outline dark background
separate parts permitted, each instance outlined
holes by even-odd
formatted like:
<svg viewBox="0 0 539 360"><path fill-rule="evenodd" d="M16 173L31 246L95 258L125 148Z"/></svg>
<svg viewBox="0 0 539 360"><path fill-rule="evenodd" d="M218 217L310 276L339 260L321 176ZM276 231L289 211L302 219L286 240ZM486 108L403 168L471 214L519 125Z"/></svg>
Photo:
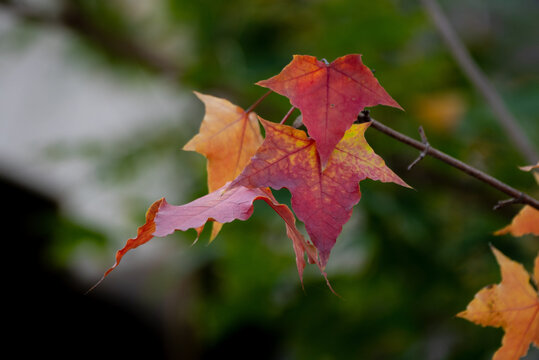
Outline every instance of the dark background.
<svg viewBox="0 0 539 360"><path fill-rule="evenodd" d="M210 246L207 230L195 246L193 231L155 240L127 255L120 266L89 295L83 295L114 261L114 252L142 225L146 208L161 196L178 205L206 194L205 158L179 149L197 132L204 110L190 90L227 98L245 109L266 91L253 83L277 74L296 54L307 54L331 60L346 54L359 52L385 88L407 111L379 107L371 109L372 117L416 139L419 124L425 128L430 144L536 197L539 192L533 177L516 168L528 163L508 139L485 102L454 61L419 1L266 1L262 0L198 1L165 0L149 2L72 0L68 1L0 1L0 97L18 99L15 105L1 100L2 154L0 161L0 192L6 214L3 218L5 266L8 342L22 355L33 352L57 358L91 358L213 359L226 356L272 359L489 359L500 344L503 330L477 326L455 317L484 285L499 282L499 269L489 248L490 243L530 270L538 248L537 237L492 236L494 231L506 225L521 207L516 205L492 212L492 206L507 196L434 159L426 158L410 171L405 168L419 153L371 129L366 136L372 147L415 191L367 180L361 183L363 196L334 248L326 273L340 297L332 295L314 265L306 269L304 291L298 278L292 248L279 218L264 203L255 204L255 213L249 221L229 223ZM440 3L476 61L489 77L534 145L539 137L539 26L539 4L534 1L458 1ZM63 134L59 117L67 114L74 129L108 121L99 115L102 108L125 119L116 135L58 136L41 145L39 132ZM39 45L51 51L34 63L59 62L60 73L45 83L30 70L16 72ZM266 119L278 122L290 107L288 100L273 93L256 110ZM92 77L115 85L101 104L98 100L79 108L73 97L92 99ZM94 202L100 217L90 218L76 206ZM51 34L63 44L62 53L41 44ZM67 77L82 74L74 90L61 89ZM60 174L61 164L85 164L87 173L76 174L76 166ZM134 91L139 95L126 102L134 115L117 104ZM64 112L41 111L41 101ZM289 202L287 191L275 193L281 202ZM117 194L107 203L95 194ZM95 191L76 202L87 187ZM528 359L538 358L539 351L531 350ZM21 111L25 107L37 109L33 114ZM151 166L165 160L163 168ZM31 92L41 86L47 91Z"/></svg>

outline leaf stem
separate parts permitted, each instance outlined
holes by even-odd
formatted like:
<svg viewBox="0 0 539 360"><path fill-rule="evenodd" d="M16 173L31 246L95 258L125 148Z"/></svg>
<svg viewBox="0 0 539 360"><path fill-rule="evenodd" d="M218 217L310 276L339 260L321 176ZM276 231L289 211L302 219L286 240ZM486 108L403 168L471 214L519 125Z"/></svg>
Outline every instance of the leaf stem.
<svg viewBox="0 0 539 360"><path fill-rule="evenodd" d="M539 210L539 201L532 197L512 187L489 175L461 161L454 158L431 146L411 138L375 120L370 117L371 127L403 143L419 150L430 156L442 161L453 167L462 171L467 174L480 180L515 199L512 203L520 203L529 205Z"/></svg>
<svg viewBox="0 0 539 360"><path fill-rule="evenodd" d="M292 113L295 109L295 108L296 107L292 106L285 116L283 118L280 123L281 125L285 123L291 115Z"/></svg>
<svg viewBox="0 0 539 360"><path fill-rule="evenodd" d="M269 90L264 94L256 101L250 106L245 110L246 115L247 114L253 111L266 97L272 93L272 90Z"/></svg>

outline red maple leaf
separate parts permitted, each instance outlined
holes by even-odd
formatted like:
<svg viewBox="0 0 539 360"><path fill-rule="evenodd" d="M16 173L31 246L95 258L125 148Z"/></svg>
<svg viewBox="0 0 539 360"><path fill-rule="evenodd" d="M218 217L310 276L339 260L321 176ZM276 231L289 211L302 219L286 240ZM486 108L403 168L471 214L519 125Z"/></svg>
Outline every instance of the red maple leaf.
<svg viewBox="0 0 539 360"><path fill-rule="evenodd" d="M308 233L319 252L322 266L326 265L331 250L344 225L350 218L353 206L359 202L361 195L358 182L367 178L384 182L393 182L403 186L410 187L388 168L382 158L375 154L364 138L364 133L371 123L365 123L354 125L350 128L332 152L325 169L322 168L317 151L317 141L307 137L306 132L287 126L261 120L266 132L266 137L263 143L242 173L232 184L242 185L254 188L270 186L275 189L288 188L292 195L292 207L299 220L304 222Z"/></svg>
<svg viewBox="0 0 539 360"><path fill-rule="evenodd" d="M314 56L295 55L291 63L286 66L279 74L271 78L257 83L289 98L292 105L300 109L303 116L303 121L311 137L317 141L317 148L324 168L334 148L362 110L366 107L382 104L402 109L398 103L388 94L373 75L371 70L361 62L361 55L353 54L341 57L329 64L324 61L319 61Z"/></svg>

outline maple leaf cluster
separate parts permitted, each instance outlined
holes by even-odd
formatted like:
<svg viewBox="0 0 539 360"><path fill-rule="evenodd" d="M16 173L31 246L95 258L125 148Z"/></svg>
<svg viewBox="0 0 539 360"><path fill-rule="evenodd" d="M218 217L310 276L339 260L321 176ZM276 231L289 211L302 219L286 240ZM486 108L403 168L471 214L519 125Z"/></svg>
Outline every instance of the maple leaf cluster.
<svg viewBox="0 0 539 360"><path fill-rule="evenodd" d="M165 236L177 230L195 229L199 236L208 221L214 222L210 240L217 236L223 224L235 220L246 220L253 214L253 201L264 200L283 219L288 237L292 240L298 272L301 280L306 262L316 264L327 281L325 269L331 251L345 223L350 219L353 206L359 202L361 196L359 182L367 178L410 187L387 167L383 159L374 153L363 136L371 123L353 124L363 108L382 104L402 109L380 85L369 68L362 63L360 54L342 56L330 64L311 56L297 55L278 75L257 84L289 98L292 105L300 110L307 133L287 125L270 122L258 117L251 109L245 110L223 99L194 92L205 105L206 112L198 133L184 146L184 150L199 152L207 158L207 166L209 194L184 205L174 206L161 199L152 204L147 213L145 224L139 228L136 237L128 240L124 247L117 252L115 264L105 272L104 277L117 267L125 253L157 237ZM270 189L288 188L291 194L292 211L286 205L277 203ZM296 226L296 217L304 223L310 240L306 240ZM264 127L266 136L262 138L259 123Z"/></svg>
<svg viewBox="0 0 539 360"><path fill-rule="evenodd" d="M264 120L253 112L253 107L245 110L223 99L194 92L205 105L205 115L198 133L182 149L199 153L207 157L208 194L184 205L177 206L168 204L164 198L156 201L147 211L145 224L138 229L137 236L128 240L123 248L117 251L115 264L105 272L103 279L116 267L127 252L149 241L154 237L163 237L179 230L195 229L199 237L207 222L213 222L210 242L216 237L224 224L236 220L247 220L252 215L254 201L263 200L283 219L287 235L292 241L299 277L303 283L303 272L307 262L317 265L331 290L325 270L332 249L345 223L350 219L353 207L360 201L361 195L359 183L366 178L410 187L387 166L368 144L364 135L371 122L354 124L358 115L366 106L385 105L402 109L381 86L368 67L363 64L360 55L347 55L337 59L330 64L311 56L297 55L279 74L257 84L287 97L295 108L300 109L307 132L293 127ZM504 327L505 333L501 346L494 356L494 360L516 360L525 355L530 344L539 345L539 296L529 281L529 276L521 265L509 259L493 247L491 248L501 268L502 282L498 285L491 285L478 292L473 301L458 316L484 326ZM529 233L539 235L539 211L526 205L509 225L494 234L510 233L517 236ZM278 190L286 187L291 193L291 209L274 198L271 189ZM296 225L296 217L304 223L309 239L305 238ZM539 279L539 254L535 261L534 275L536 284ZM539 169L539 164L522 169L530 171ZM265 130L265 138L261 137L260 123Z"/></svg>

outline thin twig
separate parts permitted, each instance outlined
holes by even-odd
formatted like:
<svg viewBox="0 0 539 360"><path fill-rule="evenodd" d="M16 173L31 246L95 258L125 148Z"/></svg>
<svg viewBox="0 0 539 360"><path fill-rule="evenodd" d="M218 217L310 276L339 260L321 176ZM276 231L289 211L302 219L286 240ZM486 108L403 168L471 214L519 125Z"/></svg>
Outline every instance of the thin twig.
<svg viewBox="0 0 539 360"><path fill-rule="evenodd" d="M512 198L505 200L498 201L498 202L493 208L493 210L497 210L501 208L505 207L509 205L522 203L522 196L523 194L521 192L521 196L520 196L516 198Z"/></svg>
<svg viewBox="0 0 539 360"><path fill-rule="evenodd" d="M430 145L423 129L421 125L418 130L422 140L422 142L425 146L425 148L415 160L408 166L407 170L411 170L414 166L426 156L429 148L430 148Z"/></svg>
<svg viewBox="0 0 539 360"><path fill-rule="evenodd" d="M435 0L422 0L424 7L442 36L454 58L470 81L476 88L490 106L495 116L504 129L515 146L529 163L535 163L539 160L539 156L536 150L515 118L505 104L502 98L476 63L458 36L441 8Z"/></svg>
<svg viewBox="0 0 539 360"><path fill-rule="evenodd" d="M407 145L426 152L426 155L436 158L462 171L467 174L480 180L515 199L512 203L520 203L529 205L539 210L539 201L532 197L512 187L489 175L430 146L427 147L425 144L409 137L375 120L371 118L371 127Z"/></svg>
<svg viewBox="0 0 539 360"><path fill-rule="evenodd" d="M280 123L280 124L284 124L288 119L291 116L292 112L296 109L294 108L296 107L292 106L285 116L283 118Z"/></svg>
<svg viewBox="0 0 539 360"><path fill-rule="evenodd" d="M246 115L247 114L253 111L266 97L272 93L272 90L269 90L259 98L250 106L245 110Z"/></svg>

